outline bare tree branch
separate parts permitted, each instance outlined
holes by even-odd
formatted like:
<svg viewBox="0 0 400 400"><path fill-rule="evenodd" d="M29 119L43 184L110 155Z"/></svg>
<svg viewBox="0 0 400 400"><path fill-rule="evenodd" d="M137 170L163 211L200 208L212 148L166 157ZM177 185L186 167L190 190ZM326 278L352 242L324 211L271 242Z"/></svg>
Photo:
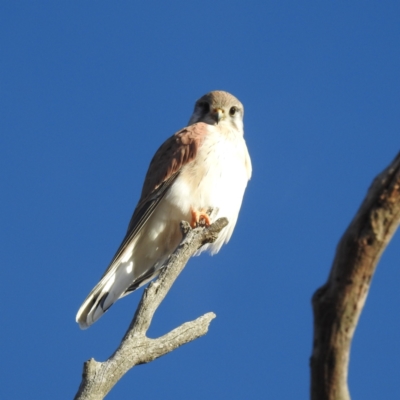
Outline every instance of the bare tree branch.
<svg viewBox="0 0 400 400"><path fill-rule="evenodd" d="M144 292L133 319L120 345L113 355L106 362L98 362L92 359L84 363L82 380L75 400L96 400L103 399L112 388L127 371L137 365L147 363L172 351L180 346L206 334L211 320L215 318L215 314L211 312L204 315L191 322L187 322L163 336L156 339L150 339L146 335L156 310L170 289L172 285L190 258L202 245L215 241L219 233L228 223L227 218L221 218L207 228L198 228L191 230L188 222L182 222L181 227L183 235L183 240L167 262L159 276Z"/></svg>
<svg viewBox="0 0 400 400"><path fill-rule="evenodd" d="M372 278L379 260L382 254L398 226L400 219L400 152L389 166L376 177L371 186L364 201L350 225L339 242L330 274L326 283L314 293L312 301L314 314L314 331L313 352L310 360L311 368L311 400L349 400L350 396L347 383L349 357L351 343L358 320L366 299Z"/></svg>

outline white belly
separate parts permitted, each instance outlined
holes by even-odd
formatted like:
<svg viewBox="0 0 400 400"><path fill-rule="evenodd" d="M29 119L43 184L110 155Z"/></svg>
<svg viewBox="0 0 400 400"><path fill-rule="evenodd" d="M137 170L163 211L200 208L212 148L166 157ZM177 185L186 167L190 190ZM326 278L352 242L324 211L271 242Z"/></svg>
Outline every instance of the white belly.
<svg viewBox="0 0 400 400"><path fill-rule="evenodd" d="M207 249L213 254L219 251L222 245L230 239L235 226L250 172L246 168L246 162L249 163L246 145L242 137L227 137L214 132L214 127L210 127L210 133L205 139L196 156L195 160L184 167L166 197L166 201L180 212L186 221L191 219L190 209L205 210L211 207L213 211L211 218L212 222L221 217L226 217L229 222L228 226L222 231L215 243L203 246L200 252Z"/></svg>

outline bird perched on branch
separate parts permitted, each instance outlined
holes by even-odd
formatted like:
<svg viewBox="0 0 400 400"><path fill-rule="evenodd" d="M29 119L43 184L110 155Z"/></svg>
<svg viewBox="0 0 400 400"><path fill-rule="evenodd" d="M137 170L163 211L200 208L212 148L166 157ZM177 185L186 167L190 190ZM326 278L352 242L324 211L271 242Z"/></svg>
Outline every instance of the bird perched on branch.
<svg viewBox="0 0 400 400"><path fill-rule="evenodd" d="M154 155L144 181L141 196L130 221L126 235L105 273L83 303L77 314L76 319L82 329L86 329L97 320L120 298L132 292L158 275L164 263L176 248L181 240L180 221L187 220L193 228L201 223L207 226L220 217L226 217L229 223L220 234L215 242L203 246L198 253L208 249L212 254L217 253L223 244L229 241L236 223L244 192L252 170L250 158L243 135L243 106L237 98L225 91L213 91L200 98L195 104L194 111L187 126L165 141Z"/></svg>

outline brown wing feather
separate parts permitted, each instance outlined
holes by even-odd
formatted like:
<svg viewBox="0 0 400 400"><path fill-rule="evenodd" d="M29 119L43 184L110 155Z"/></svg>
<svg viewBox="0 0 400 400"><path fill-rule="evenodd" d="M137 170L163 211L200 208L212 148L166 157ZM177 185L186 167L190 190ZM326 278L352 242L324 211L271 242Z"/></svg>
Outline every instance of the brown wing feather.
<svg viewBox="0 0 400 400"><path fill-rule="evenodd" d="M207 125L203 123L197 123L181 130L165 141L156 152L150 164L143 186L141 198L138 204L145 199L164 182L180 170L182 166L193 160L197 153L198 148L207 132Z"/></svg>
<svg viewBox="0 0 400 400"><path fill-rule="evenodd" d="M141 197L130 221L126 235L124 239L103 276L107 273L132 240L137 234L155 210L157 206L179 174L182 167L186 164L190 162L196 157L197 151L207 133L207 124L201 123L196 123L179 131L165 141L156 152L151 162L143 185Z"/></svg>

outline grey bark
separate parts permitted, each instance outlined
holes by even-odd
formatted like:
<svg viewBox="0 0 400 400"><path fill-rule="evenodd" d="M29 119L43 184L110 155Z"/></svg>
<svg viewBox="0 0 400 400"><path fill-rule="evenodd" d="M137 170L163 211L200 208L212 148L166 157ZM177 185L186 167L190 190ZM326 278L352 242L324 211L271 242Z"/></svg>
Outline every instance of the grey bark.
<svg viewBox="0 0 400 400"><path fill-rule="evenodd" d="M112 388L126 372L135 366L149 362L170 352L184 344L196 339L206 334L210 323L216 316L211 312L204 315L191 322L187 322L163 336L156 339L150 339L146 335L151 323L154 313L170 289L175 280L183 269L190 258L202 245L215 241L219 233L228 223L227 218L221 218L207 228L197 228L192 230L187 222L181 222L183 238L179 246L167 262L165 267L156 280L152 282L144 292L133 319L118 349L111 355L107 361L99 362L92 359L84 363L82 379L78 392L74 400L96 400L103 399Z"/></svg>
<svg viewBox="0 0 400 400"><path fill-rule="evenodd" d="M370 287L371 281L377 265L382 254L398 226L400 221L400 152L390 165L380 174L375 178L364 200L350 225L339 242L331 270L327 282L314 293L312 301L314 316L314 335L312 356L310 360L311 374L311 400L349 400L350 396L347 381L351 342Z"/></svg>

